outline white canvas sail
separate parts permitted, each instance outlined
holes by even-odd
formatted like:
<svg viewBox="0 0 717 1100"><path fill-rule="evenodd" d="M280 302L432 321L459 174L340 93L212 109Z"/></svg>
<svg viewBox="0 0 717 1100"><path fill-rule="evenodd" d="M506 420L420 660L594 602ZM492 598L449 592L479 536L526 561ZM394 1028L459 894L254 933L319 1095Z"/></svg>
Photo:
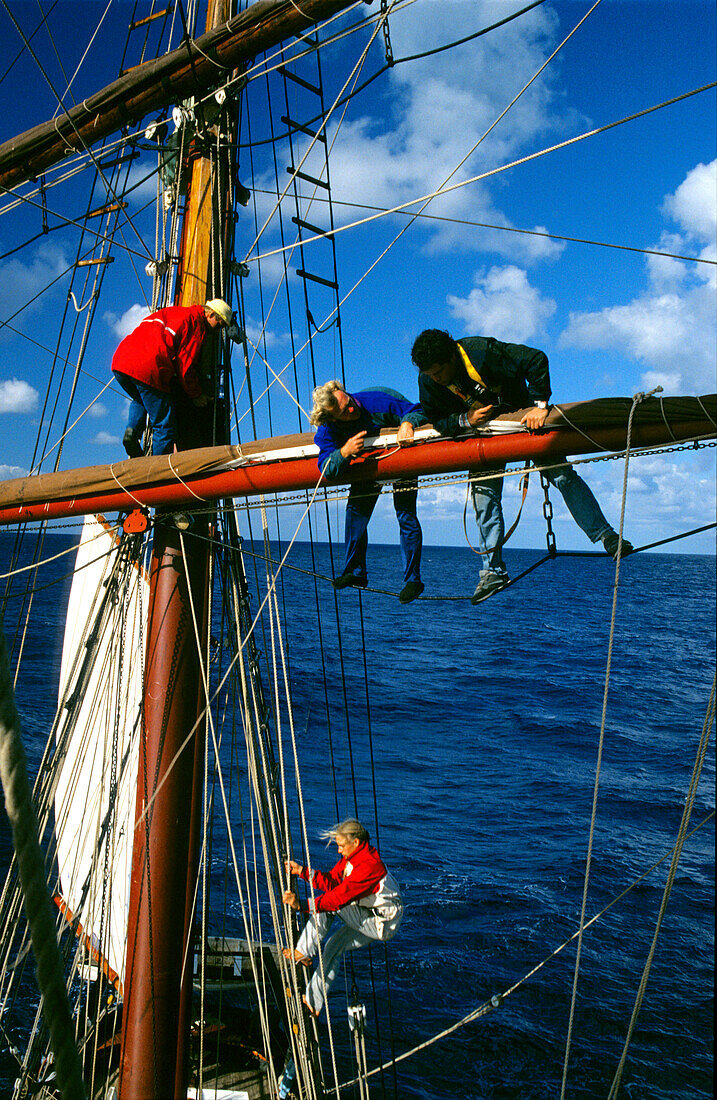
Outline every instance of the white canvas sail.
<svg viewBox="0 0 717 1100"><path fill-rule="evenodd" d="M146 619L148 585L145 573L136 563L118 561L119 542L101 517L88 516L84 524L68 606L62 658L59 697L66 718L58 733L62 763L55 798L56 838L61 895L55 900L91 950L91 961L100 965L115 984L121 983L124 975L127 913L132 851L132 818L134 814L143 662L142 641ZM120 584L113 581L113 572L122 574Z"/></svg>

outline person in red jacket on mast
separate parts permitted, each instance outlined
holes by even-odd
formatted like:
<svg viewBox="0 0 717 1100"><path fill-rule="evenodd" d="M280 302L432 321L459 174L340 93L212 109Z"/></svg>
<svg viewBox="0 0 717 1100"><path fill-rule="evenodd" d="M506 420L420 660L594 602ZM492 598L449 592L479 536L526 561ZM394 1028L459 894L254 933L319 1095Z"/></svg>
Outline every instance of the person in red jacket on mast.
<svg viewBox="0 0 717 1100"><path fill-rule="evenodd" d="M374 941L389 941L395 934L403 917L403 904L399 887L385 866L377 850L369 844L369 834L362 824L354 819L347 819L321 835L335 842L341 860L328 872L309 869L292 860L286 860L286 871L307 880L321 895L302 904L292 890L284 891L283 902L295 910L308 913L309 917L293 954L296 962L309 966L319 950L319 945L337 916L342 926L331 935L322 952L322 966L317 967L307 987L304 1002L313 1015L318 1016L324 1003L324 997L337 977L341 954ZM284 949L284 957L291 958L291 950Z"/></svg>
<svg viewBox="0 0 717 1100"><path fill-rule="evenodd" d="M202 392L196 367L204 341L211 331L230 326L233 316L231 308L223 299L211 299L203 305L165 307L149 315L119 344L112 361L112 370L118 382L130 398L128 422L123 438L124 447L130 457L139 457L143 454L141 439L148 422L153 432L152 454L172 453L177 442L177 420L172 392L173 385L179 384L196 407L202 408L211 398Z"/></svg>

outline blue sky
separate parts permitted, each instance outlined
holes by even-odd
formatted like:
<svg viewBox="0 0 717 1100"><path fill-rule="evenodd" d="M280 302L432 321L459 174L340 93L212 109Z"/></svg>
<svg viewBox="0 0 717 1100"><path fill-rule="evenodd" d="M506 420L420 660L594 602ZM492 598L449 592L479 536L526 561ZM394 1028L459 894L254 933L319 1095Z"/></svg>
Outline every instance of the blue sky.
<svg viewBox="0 0 717 1100"><path fill-rule="evenodd" d="M554 400L567 401L633 393L662 383L667 394L711 392L715 387L715 266L512 232L513 228L715 260L715 94L712 90L435 198L396 241L408 217L389 214L336 236L341 294L352 292L341 310L344 365L349 389L387 384L413 397L417 389L409 348L424 327L446 328L456 336L480 333L544 348L550 358ZM395 67L357 96L342 119L336 111L329 128L335 224L344 226L380 209L388 209L476 176L707 84L715 79L715 10L711 0L603 0L486 137L485 133L591 7L580 0L543 4L520 19L454 50ZM0 320L0 348L0 477L20 476L30 466L67 288L63 272L73 258L71 232L57 229L11 255L4 255L42 228L37 209L0 199ZM291 354L307 337L295 256L290 263L291 321L286 310L276 216L255 243L256 230L273 211L274 164L266 146L242 155L240 174L253 193L237 224L237 253L252 270L244 284L247 330L259 346L251 365L253 392L261 392L268 367L297 389L303 410L310 408L311 372L308 353ZM640 544L714 519L714 450L636 459L630 480L626 534ZM120 251L110 270L84 358L75 407L79 416L105 386L114 345L146 308L151 285L142 270L154 252L154 214L139 208L155 192L152 178L135 193L123 239L137 254L133 271L128 253ZM390 21L393 55L400 59L464 37L521 8L508 0L419 0L397 8ZM24 56L9 69L19 39L4 10L0 15L6 49L1 139L54 115L57 100L35 62ZM121 455L124 401L109 388L68 433L60 461L62 468L106 462ZM131 4L114 3L87 54L71 87L76 99L115 78ZM105 4L59 2L47 18L68 76L79 63ZM424 487L418 507L427 543L462 543L463 485ZM275 383L257 409L259 435L307 427L293 400ZM324 69L326 101L338 93L373 27L327 51ZM610 519L617 521L622 477L620 464L602 462L582 468ZM50 211L77 217L87 205L88 172L47 191ZM341 374L336 327L315 342L315 369L319 381ZM267 133L266 88L258 69L246 90L254 139ZM544 546L539 492L533 488L515 544ZM65 90L54 49L42 30L32 42L55 88ZM588 547L559 502L555 504L558 546ZM373 540L395 541L391 501L382 500L372 523ZM40 21L36 3L8 5L26 34ZM677 545L678 550L712 553L715 540L710 532ZM357 82L382 65L383 41L380 31ZM327 262L324 241L306 248L307 265L321 271ZM305 203L306 220L324 223L322 205ZM327 303L318 291L311 307L319 324ZM344 18L345 27L379 8L376 3ZM518 505L512 481L506 490L506 515ZM41 437L52 448L60 433L55 422ZM137 178L154 167L146 153L135 168ZM258 267L267 319L262 341ZM286 149L280 150L279 180L285 186ZM282 522L287 534L297 513L286 508ZM235 377L241 385L243 364L235 353Z"/></svg>

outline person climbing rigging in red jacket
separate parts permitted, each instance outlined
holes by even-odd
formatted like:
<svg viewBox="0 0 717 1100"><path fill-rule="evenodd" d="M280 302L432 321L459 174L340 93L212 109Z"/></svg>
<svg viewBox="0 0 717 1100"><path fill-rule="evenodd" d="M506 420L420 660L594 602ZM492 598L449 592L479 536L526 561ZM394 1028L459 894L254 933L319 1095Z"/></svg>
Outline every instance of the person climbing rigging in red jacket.
<svg viewBox="0 0 717 1100"><path fill-rule="evenodd" d="M322 952L323 976L321 967L317 967L306 991L305 1003L312 1013L318 1017L324 1002L324 997L337 977L341 954L374 941L387 941L395 935L403 917L403 904L399 887L385 866L377 850L369 842L369 834L362 824L354 819L347 819L321 835L335 842L341 860L328 873L310 869L288 859L285 864L287 872L305 879L322 894L302 904L291 889L284 892L283 903L296 910L308 913L309 918L299 938L294 954L295 961L308 966L318 952L320 943L336 917L340 918L341 927L331 935ZM284 957L291 958L290 949L284 949Z"/></svg>
<svg viewBox="0 0 717 1100"><path fill-rule="evenodd" d="M123 438L124 447L130 457L142 456L142 435L148 423L153 432L152 454L171 454L177 442L177 421L171 387L178 382L195 406L202 408L211 398L202 391L196 367L205 338L211 331L229 326L233 316L231 308L223 299L211 299L203 305L165 307L149 315L119 344L112 361L112 370L118 382L130 398L128 422Z"/></svg>
<svg viewBox="0 0 717 1100"><path fill-rule="evenodd" d="M342 954L373 941L388 941L395 935L403 917L403 904L399 887L375 848L369 844L369 833L358 820L348 819L321 834L324 839L335 841L341 859L329 872L313 870L291 859L284 861L287 874L298 875L322 893L302 904L293 890L286 890L283 895L283 903L295 910L308 913L309 918L293 952L288 948L283 949L283 956L308 967L319 951L319 946L336 916L341 919L341 927L331 935L321 953L321 961L310 980L303 1001L311 1015L318 1016L331 986L337 977ZM283 1100L291 1096L296 1074L296 1066L289 1048L278 1084L278 1097Z"/></svg>

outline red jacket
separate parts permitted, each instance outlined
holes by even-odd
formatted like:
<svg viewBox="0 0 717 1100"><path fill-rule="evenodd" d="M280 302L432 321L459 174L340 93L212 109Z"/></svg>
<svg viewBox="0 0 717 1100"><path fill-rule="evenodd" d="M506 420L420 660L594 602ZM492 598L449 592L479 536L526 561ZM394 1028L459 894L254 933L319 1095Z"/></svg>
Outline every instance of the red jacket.
<svg viewBox="0 0 717 1100"><path fill-rule="evenodd" d="M375 893L380 883L387 874L387 870L375 848L364 841L349 859L342 858L329 872L314 871L312 881L314 887L323 892L321 896L316 898L315 910L333 912L361 898ZM308 881L309 877L307 868L303 868L300 876ZM308 908L313 908L310 900Z"/></svg>
<svg viewBox="0 0 717 1100"><path fill-rule="evenodd" d="M112 370L121 372L161 392L169 392L172 380L176 377L191 399L199 397L202 392L194 365L199 355L205 336L209 330L202 305L174 306L161 309L145 318L119 345L112 360Z"/></svg>

